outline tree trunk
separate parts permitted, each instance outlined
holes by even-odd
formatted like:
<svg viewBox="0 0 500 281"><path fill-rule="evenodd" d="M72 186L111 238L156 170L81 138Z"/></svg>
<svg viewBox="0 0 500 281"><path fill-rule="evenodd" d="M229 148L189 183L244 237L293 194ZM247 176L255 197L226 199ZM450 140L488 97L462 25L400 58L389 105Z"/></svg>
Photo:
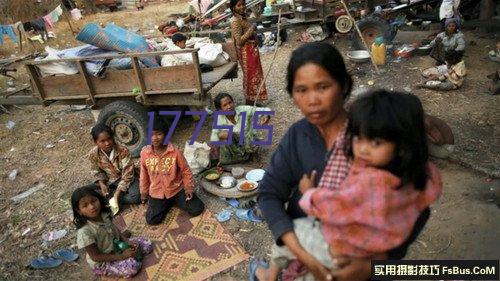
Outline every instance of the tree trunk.
<svg viewBox="0 0 500 281"><path fill-rule="evenodd" d="M481 2L479 19L482 20L489 20L494 16L495 10L495 5L494 0L482 0ZM485 27L481 29L485 32L491 32L493 28L489 27Z"/></svg>
<svg viewBox="0 0 500 281"><path fill-rule="evenodd" d="M494 15L495 11L495 5L494 0L483 0L481 1L480 14L480 20L488 20Z"/></svg>

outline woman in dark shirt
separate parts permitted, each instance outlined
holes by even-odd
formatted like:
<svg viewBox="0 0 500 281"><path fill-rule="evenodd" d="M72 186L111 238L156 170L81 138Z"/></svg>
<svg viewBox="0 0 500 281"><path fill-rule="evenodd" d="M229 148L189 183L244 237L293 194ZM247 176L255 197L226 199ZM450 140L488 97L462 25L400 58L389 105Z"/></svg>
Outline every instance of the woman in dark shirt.
<svg viewBox="0 0 500 281"><path fill-rule="evenodd" d="M344 108L344 103L350 93L352 86L352 79L347 72L342 56L332 45L325 43L310 43L300 47L293 52L288 67L287 80L287 90L305 117L291 126L271 158L271 162L261 183L258 199L259 205L271 231L278 244L285 244L305 267L315 276L316 280L331 280L332 276L336 280L369 280L371 272L371 263L369 259L338 259L341 269L331 273L318 261L301 247L293 230L293 219L305 216L298 204L301 195L297 188L301 177L305 174L309 174L314 170L318 172L316 179L319 181L330 155L335 153L337 184L345 179L351 164L348 155L348 139L346 135L347 114ZM429 213L427 209L420 217L410 238L400 247L389 253L374 257L371 259L400 259L405 255L409 244L413 242L427 220ZM261 280L266 280L268 272L262 267L256 269L256 276Z"/></svg>

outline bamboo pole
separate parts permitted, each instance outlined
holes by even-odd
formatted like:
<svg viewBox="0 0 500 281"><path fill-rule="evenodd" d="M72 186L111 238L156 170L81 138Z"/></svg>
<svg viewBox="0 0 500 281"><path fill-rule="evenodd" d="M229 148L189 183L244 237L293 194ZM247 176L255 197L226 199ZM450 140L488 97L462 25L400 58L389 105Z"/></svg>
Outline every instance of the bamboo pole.
<svg viewBox="0 0 500 281"><path fill-rule="evenodd" d="M354 23L354 25L359 37L361 38L363 44L368 52L370 56L371 61L375 69L377 74L381 74L380 73L379 69L375 62L373 58L372 53L370 49L367 45L357 24L356 20L352 17L348 8L344 1L345 0L341 0L341 2L348 16Z"/></svg>
<svg viewBox="0 0 500 281"><path fill-rule="evenodd" d="M61 7L63 10L63 15L67 22L74 36L79 33L73 28L73 26L69 17L67 14L69 12L61 1Z"/></svg>

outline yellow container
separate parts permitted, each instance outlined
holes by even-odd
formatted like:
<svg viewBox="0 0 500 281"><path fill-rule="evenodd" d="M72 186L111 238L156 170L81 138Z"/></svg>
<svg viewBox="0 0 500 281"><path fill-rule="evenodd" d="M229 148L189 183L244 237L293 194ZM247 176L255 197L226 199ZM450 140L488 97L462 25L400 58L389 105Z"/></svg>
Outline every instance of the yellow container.
<svg viewBox="0 0 500 281"><path fill-rule="evenodd" d="M375 43L373 43L371 47L371 51L372 53L373 59L376 65L384 65L386 61L386 48L385 44L381 43L383 44L378 45Z"/></svg>

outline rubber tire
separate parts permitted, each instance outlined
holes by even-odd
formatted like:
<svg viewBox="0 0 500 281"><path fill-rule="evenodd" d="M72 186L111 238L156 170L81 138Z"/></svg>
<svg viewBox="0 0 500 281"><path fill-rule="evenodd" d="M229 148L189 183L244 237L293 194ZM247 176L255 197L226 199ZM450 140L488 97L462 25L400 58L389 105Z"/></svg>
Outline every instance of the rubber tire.
<svg viewBox="0 0 500 281"><path fill-rule="evenodd" d="M117 101L106 105L100 113L98 119L98 123L104 123L111 127L111 123L115 117L120 117L125 118L132 124L139 135L137 141L133 145L121 143L115 135L115 140L129 149L133 157L138 157L142 148L148 144L148 128L149 120L148 113L145 107L133 101Z"/></svg>
<svg viewBox="0 0 500 281"><path fill-rule="evenodd" d="M392 42L398 30L394 31L390 24L381 18L376 16L368 16L358 21L357 25L362 33L367 28L372 27L378 30L379 34L383 35L386 44ZM356 28L352 28L351 35L352 45L355 50L365 50L363 43L357 33ZM370 44L367 42L369 46Z"/></svg>

